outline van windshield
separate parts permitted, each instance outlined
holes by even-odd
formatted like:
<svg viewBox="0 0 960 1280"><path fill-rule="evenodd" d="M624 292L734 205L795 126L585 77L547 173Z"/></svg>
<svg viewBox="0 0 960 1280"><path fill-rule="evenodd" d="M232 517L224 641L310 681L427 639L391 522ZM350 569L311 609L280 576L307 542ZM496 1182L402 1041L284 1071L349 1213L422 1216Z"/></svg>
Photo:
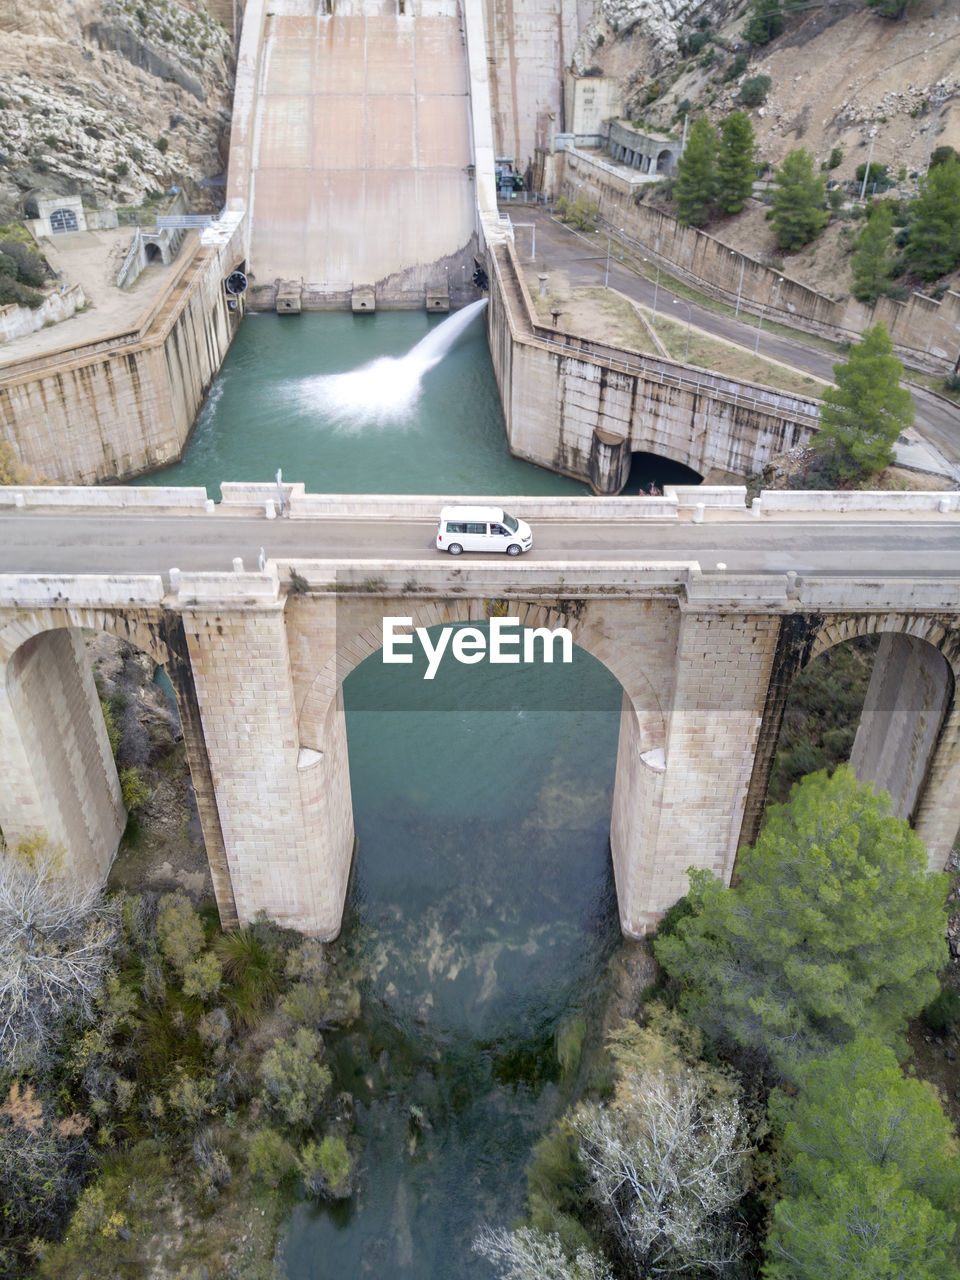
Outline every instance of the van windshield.
<svg viewBox="0 0 960 1280"><path fill-rule="evenodd" d="M516 533L518 529L518 520L508 513L504 511L502 524L503 523L511 533Z"/></svg>

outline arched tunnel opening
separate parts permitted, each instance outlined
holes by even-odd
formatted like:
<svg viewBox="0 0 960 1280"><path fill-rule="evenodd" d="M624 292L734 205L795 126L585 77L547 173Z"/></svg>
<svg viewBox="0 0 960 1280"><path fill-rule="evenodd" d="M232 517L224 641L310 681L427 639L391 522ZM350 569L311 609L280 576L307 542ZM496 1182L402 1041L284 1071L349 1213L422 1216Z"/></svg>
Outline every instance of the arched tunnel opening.
<svg viewBox="0 0 960 1280"><path fill-rule="evenodd" d="M703 476L691 468L681 463L654 453L642 451L636 451L631 454L631 463L627 481L622 492L624 496L635 496L639 494L650 494L652 485L654 491L662 491L666 484L685 485L700 485L703 481Z"/></svg>

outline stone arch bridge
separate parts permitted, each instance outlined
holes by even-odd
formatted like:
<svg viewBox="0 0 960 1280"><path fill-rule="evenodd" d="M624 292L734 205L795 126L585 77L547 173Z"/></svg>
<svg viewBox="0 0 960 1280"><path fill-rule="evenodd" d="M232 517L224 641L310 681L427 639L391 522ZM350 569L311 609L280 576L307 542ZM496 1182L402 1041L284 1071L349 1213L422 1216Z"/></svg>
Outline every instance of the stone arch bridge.
<svg viewBox="0 0 960 1280"><path fill-rule="evenodd" d="M171 571L61 575L0 572L0 827L8 842L39 828L68 848L78 877L105 878L126 820L83 637L90 628L122 637L164 665L174 686L220 912L225 924L249 922L260 910L281 923L327 938L339 930L354 844L342 685L350 670L382 647L384 617L410 617L418 626L481 621L505 612L529 626L570 628L575 642L607 666L624 690L610 837L622 929L642 936L685 889L688 866L704 867L730 881L738 848L756 836L787 692L795 675L823 650L855 635L882 635L854 754L856 771L891 792L897 812L913 821L935 868L945 865L960 823L960 570L947 578L888 571L865 575L703 569L690 555L642 557L634 550L604 560L596 550L560 560L543 549L519 560L431 554L425 522L407 555L322 558L296 552L334 537L315 521L262 521L230 521L257 541L281 527L291 549L255 572ZM200 548L222 526L219 514L168 521L180 538ZM747 543L762 543L771 524L741 515ZM833 524L821 526L825 547L841 537ZM114 542L102 552L114 562L125 558ZM127 529L134 516L117 514L112 523Z"/></svg>

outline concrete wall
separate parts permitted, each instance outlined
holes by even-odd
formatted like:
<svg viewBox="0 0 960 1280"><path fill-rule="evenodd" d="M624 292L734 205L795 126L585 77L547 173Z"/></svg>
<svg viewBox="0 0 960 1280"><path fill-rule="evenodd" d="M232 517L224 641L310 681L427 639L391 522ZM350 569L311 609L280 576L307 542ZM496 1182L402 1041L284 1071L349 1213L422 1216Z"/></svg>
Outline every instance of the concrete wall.
<svg viewBox="0 0 960 1280"><path fill-rule="evenodd" d="M712 469L745 475L759 472L774 456L809 440L816 425L817 402L654 358L616 350L538 325L511 245L503 245L491 257L489 340L510 449L515 455L589 482L596 492L617 493L627 478L631 451L649 451L682 463L703 475Z"/></svg>
<svg viewBox="0 0 960 1280"><path fill-rule="evenodd" d="M582 24L577 0L543 0L535 5L520 5L511 0L485 0L490 61L493 71L492 100L495 141L498 155L513 158L521 173L533 161L535 148L551 146L553 133L571 127L564 123L563 69L571 62Z"/></svg>
<svg viewBox="0 0 960 1280"><path fill-rule="evenodd" d="M494 599L527 626L569 626L575 641L605 665L624 690L610 841L621 921L628 934L643 934L686 888L686 869L695 864L730 879L738 847L754 837L787 693L798 671L826 648L857 635L887 633L867 714L871 741L884 714L885 689L899 690L881 733L896 740L860 754L860 770L895 788L927 847L931 868L944 866L960 824L960 710L954 691L960 667L959 582L791 577L778 574L703 574L691 563L589 563L576 567L541 562L453 564L435 557L418 563L293 561L268 565L264 573L180 574L167 584L155 578L0 578L0 659L5 662L0 703L4 831L40 827L75 845L81 825L49 805L51 795L91 795L107 811L103 740L93 732L95 700L74 639L80 626L111 630L165 662L172 673L223 920L246 923L263 909L275 920L328 937L339 927L353 847L353 825L341 687L350 670L381 647L384 616L410 616L421 626L487 619ZM308 584L304 592L286 593L291 568ZM193 520L217 519L194 508Z"/></svg>
<svg viewBox="0 0 960 1280"><path fill-rule="evenodd" d="M790 279L788 274L733 251L702 230L680 226L673 217L634 200L636 184L586 154L565 152L555 158L553 194L574 200L580 193L598 206L600 216L608 226L624 228L627 234L671 266L670 270L733 303L740 294L741 308L756 314L763 303L766 315L798 328L846 341L857 340L864 329L883 321L899 354L922 366L938 371L952 370L960 347L960 294L949 290L939 302L915 293L904 304L882 297L872 307L858 302L850 294L831 298Z"/></svg>
<svg viewBox="0 0 960 1280"><path fill-rule="evenodd" d="M461 24L455 0L427 5L416 0L390 11L373 0L347 9L297 5L249 0L239 55L226 207L248 212L247 267L258 293L283 281L297 282L318 307L327 296L340 301L355 288L374 287L378 305L422 305L426 289L467 290L473 270L475 208L467 69Z"/></svg>
<svg viewBox="0 0 960 1280"><path fill-rule="evenodd" d="M86 301L82 288L78 283L46 297L39 307L33 308L12 304L0 307L0 343L35 332L49 324L55 324L71 317Z"/></svg>
<svg viewBox="0 0 960 1280"><path fill-rule="evenodd" d="M222 282L240 259L236 219L232 228L222 228L212 244L195 244L177 275L134 330L4 366L0 380L0 423L20 462L52 481L86 484L126 479L179 459L201 405L229 347L242 312L228 310Z"/></svg>

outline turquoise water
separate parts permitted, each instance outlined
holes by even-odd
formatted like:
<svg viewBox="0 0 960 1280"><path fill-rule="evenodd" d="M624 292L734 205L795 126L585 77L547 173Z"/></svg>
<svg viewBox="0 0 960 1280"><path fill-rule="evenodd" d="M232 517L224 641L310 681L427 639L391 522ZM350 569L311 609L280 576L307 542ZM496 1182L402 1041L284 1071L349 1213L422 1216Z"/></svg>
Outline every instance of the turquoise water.
<svg viewBox="0 0 960 1280"><path fill-rule="evenodd" d="M348 1207L303 1206L295 1213L284 1252L290 1280L336 1280L371 1275L407 1280L451 1280L492 1274L469 1248L480 1224L507 1225L523 1208L525 1162L533 1145L570 1098L574 1081L562 1079L555 1038L564 1021L582 1016L595 1036L607 980L607 961L619 938L609 864L608 834L621 689L604 668L580 650L571 667L539 667L536 682L503 678L503 668L460 668L460 678L474 686L463 700L492 707L488 711L436 711L450 704L444 689L422 691L420 711L356 710L396 702L397 669L371 656L344 684L358 846L342 948L365 975L361 1025L328 1040L328 1052L356 1101L356 1124L364 1145L362 1186ZM552 694L568 705L570 684L579 690L581 710L542 711ZM402 678L423 684L416 670Z"/></svg>
<svg viewBox="0 0 960 1280"><path fill-rule="evenodd" d="M310 492L359 492L505 494L587 494L586 486L510 456L482 318L474 319L449 352L422 379L421 392L406 415L372 423L338 411L325 400L321 377L362 368L383 356L402 356L444 321L418 312L380 312L360 317L342 313L314 313L291 316L247 314L201 415L182 461L135 483L207 485L210 495L219 498L219 481L271 481L279 467L287 481L303 481Z"/></svg>
<svg viewBox="0 0 960 1280"><path fill-rule="evenodd" d="M575 650L575 664L522 668L460 667L427 685L415 668L389 666L373 654L345 683L351 779L358 843L343 933L333 953L364 974L361 1024L327 1040L327 1053L352 1096L363 1149L360 1189L349 1203L330 1208L303 1203L293 1216L284 1250L288 1280L455 1280L492 1274L469 1246L480 1223L507 1225L523 1207L523 1167L531 1147L572 1095L558 1065L555 1035L570 1019L582 1017L596 1033L610 953L619 940L608 841L621 692L618 683L590 656ZM277 469L314 492L582 494L586 487L509 457L482 320L474 320L445 356L411 388L408 369L376 362L403 356L441 323L421 313L384 313L356 318L341 314L246 317L181 464L150 477L152 483L205 484L216 497L220 480L271 480ZM357 368L364 370L347 392L369 402L359 412L343 406L343 384L324 380ZM403 375L384 397L380 379Z"/></svg>

